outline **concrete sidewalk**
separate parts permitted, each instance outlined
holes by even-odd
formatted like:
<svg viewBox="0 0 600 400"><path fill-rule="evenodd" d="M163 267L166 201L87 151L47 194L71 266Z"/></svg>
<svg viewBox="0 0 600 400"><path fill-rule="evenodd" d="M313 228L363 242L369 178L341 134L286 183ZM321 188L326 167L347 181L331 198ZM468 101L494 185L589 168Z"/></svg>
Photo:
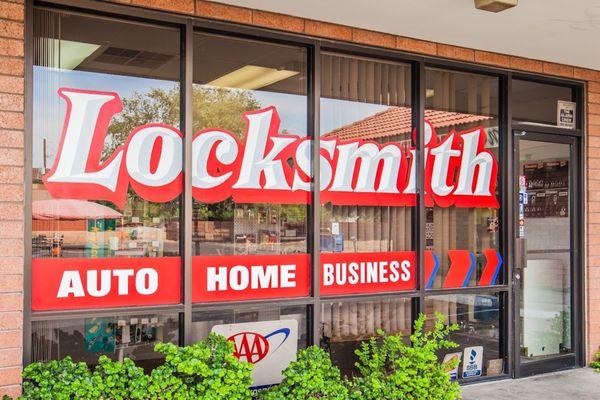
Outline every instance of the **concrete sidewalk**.
<svg viewBox="0 0 600 400"><path fill-rule="evenodd" d="M563 400L567 399L590 400L600 400L600 374L589 368L581 368L516 380L506 380L470 385L463 388L463 400L507 400L511 399L528 400Z"/></svg>

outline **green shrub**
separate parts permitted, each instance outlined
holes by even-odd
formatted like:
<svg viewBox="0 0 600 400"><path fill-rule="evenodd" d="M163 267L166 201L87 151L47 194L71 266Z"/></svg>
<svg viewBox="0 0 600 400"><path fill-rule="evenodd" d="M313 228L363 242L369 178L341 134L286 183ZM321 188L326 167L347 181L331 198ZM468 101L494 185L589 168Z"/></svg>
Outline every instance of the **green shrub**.
<svg viewBox="0 0 600 400"><path fill-rule="evenodd" d="M357 366L360 374L352 380L351 399L356 400L422 400L426 399L437 400L451 400L460 399L461 390L458 383L451 381L447 370L457 365L445 365L439 362L437 356L438 350L459 347L448 339L449 334L457 329L455 325L449 326L445 325L445 320L441 314L437 314L434 329L428 333L424 331L425 316L421 314L414 324L414 332L410 337L410 345L405 344L401 335L385 335L382 331L378 332L379 337L363 342L356 352L359 359Z"/></svg>
<svg viewBox="0 0 600 400"><path fill-rule="evenodd" d="M590 363L590 367L594 368L596 372L599 372L600 374L600 351L599 351L595 354L595 358L596 360Z"/></svg>
<svg viewBox="0 0 600 400"><path fill-rule="evenodd" d="M339 369L332 365L329 354L322 349L316 346L312 346L298 352L297 361L292 362L283 372L284 379L281 384L277 385L266 391L260 393L259 398L263 400L348 400L348 393L347 384L342 380Z"/></svg>
<svg viewBox="0 0 600 400"><path fill-rule="evenodd" d="M126 359L122 362L113 361L102 355L92 373L83 362L74 363L70 357L45 363L37 362L26 367L23 373L23 400L69 400L73 399L90 400L135 400L158 399L251 400L251 364L239 362L233 354L233 344L223 337L211 333L209 338L194 345L182 348L172 344L159 343L154 350L165 355L165 362L148 375L130 359Z"/></svg>
<svg viewBox="0 0 600 400"><path fill-rule="evenodd" d="M252 382L251 374L252 364L241 362L233 355L234 345L224 337L211 333L208 339L186 347L179 347L170 343L160 343L155 346L155 351L165 355L165 363L152 371L148 388L148 398L161 400L168 399L239 400L251 399L250 387Z"/></svg>
<svg viewBox="0 0 600 400"><path fill-rule="evenodd" d="M88 388L88 394L90 399L116 400L144 400L148 398L147 386L149 382L149 377L145 375L144 370L136 365L131 359L125 358L123 362L116 362L103 355L99 359L99 363L95 368L91 378L91 383Z"/></svg>
<svg viewBox="0 0 600 400"><path fill-rule="evenodd" d="M86 364L82 362L75 363L69 356L61 360L54 360L46 363L38 362L28 365L23 372L23 395L21 399L63 400L76 399L86 399L90 398L88 394L89 388L91 381L91 374Z"/></svg>

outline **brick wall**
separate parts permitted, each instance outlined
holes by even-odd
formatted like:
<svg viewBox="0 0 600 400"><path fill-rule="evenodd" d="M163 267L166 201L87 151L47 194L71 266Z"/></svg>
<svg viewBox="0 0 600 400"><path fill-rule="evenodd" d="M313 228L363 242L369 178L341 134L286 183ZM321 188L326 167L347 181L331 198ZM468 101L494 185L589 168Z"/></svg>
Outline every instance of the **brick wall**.
<svg viewBox="0 0 600 400"><path fill-rule="evenodd" d="M24 182L23 178L24 164L23 134L24 124L24 8L23 1L0 0L0 397L4 394L14 395L19 393L21 380L20 376L22 363L23 317L22 311L23 307L23 204Z"/></svg>
<svg viewBox="0 0 600 400"><path fill-rule="evenodd" d="M587 174L587 259L586 324L588 339L588 359L600 346L600 262L600 72L564 65L447 45L328 23L199 0L112 0L119 3L128 3L135 6L152 8L292 32L394 49L499 67L588 81L587 106L588 137L586 150ZM15 395L19 390L22 355L23 248L23 198L24 60L23 29L24 11L23 0L0 0L0 396L4 394Z"/></svg>

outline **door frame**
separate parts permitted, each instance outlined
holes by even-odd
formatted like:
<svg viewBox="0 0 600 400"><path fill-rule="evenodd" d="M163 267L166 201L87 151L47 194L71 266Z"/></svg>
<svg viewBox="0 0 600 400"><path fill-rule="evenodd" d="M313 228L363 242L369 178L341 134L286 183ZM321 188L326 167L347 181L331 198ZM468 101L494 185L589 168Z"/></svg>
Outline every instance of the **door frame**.
<svg viewBox="0 0 600 400"><path fill-rule="evenodd" d="M583 189L584 178L582 173L581 138L575 135L557 135L555 131L549 132L541 126L528 127L520 126L511 132L513 143L513 178L511 202L511 207L514 211L512 224L514 228L511 240L513 266L511 280L511 309L513 317L512 325L513 349L513 376L517 378L566 369L585 365L585 343L584 339L585 331L583 322L584 290L583 229L583 211L585 207ZM521 140L526 140L562 144L570 144L569 196L571 200L569 206L570 226L571 266L570 270L571 278L571 321L572 352L537 360L525 362L521 362L521 336L520 315L521 281L517 276L518 271L516 267L520 256L519 251L518 215L519 179L519 145Z"/></svg>

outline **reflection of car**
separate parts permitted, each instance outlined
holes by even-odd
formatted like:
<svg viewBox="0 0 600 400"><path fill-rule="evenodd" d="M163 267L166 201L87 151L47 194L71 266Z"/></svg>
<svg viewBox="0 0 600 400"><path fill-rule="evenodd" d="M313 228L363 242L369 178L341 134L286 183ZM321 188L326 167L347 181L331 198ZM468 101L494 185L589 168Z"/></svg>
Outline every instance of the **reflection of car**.
<svg viewBox="0 0 600 400"><path fill-rule="evenodd" d="M499 319L499 300L497 296L476 295L474 301L474 317L476 321L483 322L497 322Z"/></svg>

